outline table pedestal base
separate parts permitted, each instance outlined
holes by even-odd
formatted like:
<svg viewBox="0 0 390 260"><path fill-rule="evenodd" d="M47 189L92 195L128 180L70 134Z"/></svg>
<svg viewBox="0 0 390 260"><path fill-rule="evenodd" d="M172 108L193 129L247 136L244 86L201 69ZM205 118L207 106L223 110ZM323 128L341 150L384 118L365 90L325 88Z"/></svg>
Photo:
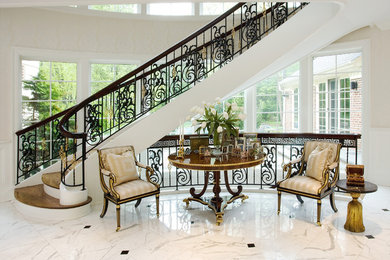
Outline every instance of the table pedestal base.
<svg viewBox="0 0 390 260"><path fill-rule="evenodd" d="M243 201L249 198L248 197L247 195L241 194L241 195L234 197L233 197L226 202L222 207L218 208L218 204L217 204L213 202L214 196L210 201L210 203L205 200L201 198L196 198L190 197L183 200L186 204L187 209L189 206L190 201L195 201L207 206L214 211L214 213L216 216L216 224L219 226L222 222L223 224L223 217L225 208L236 199L240 199Z"/></svg>
<svg viewBox="0 0 390 260"><path fill-rule="evenodd" d="M347 212L347 217L346 222L344 226L345 229L350 231L353 232L364 232L365 228L363 224L363 218L362 214L363 208L362 210L362 205L358 200L359 196L360 198L360 193L351 193L353 200L349 202Z"/></svg>
<svg viewBox="0 0 390 260"><path fill-rule="evenodd" d="M182 200L186 203L186 207L188 207L190 201L195 201L207 206L213 210L216 216L216 224L219 225L224 222L223 221L224 210L228 204L232 203L235 199L242 199L242 202L249 197L241 193L242 187L240 184L237 188L237 191L235 192L231 189L228 180L227 171L224 171L225 184L228 191L232 196L226 203L227 204L222 205L224 199L220 197L221 188L220 187L220 171L213 171L213 185L214 185L213 189L214 197L208 202L202 198L202 197L206 190L208 185L209 179L209 172L205 172L204 187L200 193L196 193L193 187L190 190L190 194L193 196Z"/></svg>

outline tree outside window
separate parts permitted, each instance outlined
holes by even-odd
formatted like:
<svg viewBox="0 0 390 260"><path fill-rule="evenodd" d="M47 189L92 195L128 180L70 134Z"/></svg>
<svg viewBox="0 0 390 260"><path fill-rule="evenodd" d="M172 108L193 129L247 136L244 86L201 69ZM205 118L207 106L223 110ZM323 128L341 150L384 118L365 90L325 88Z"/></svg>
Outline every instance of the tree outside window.
<svg viewBox="0 0 390 260"><path fill-rule="evenodd" d="M299 115L298 114L299 104L298 100L299 94L299 63L295 63L283 70L263 80L256 85L256 129L260 132L294 132L298 131L299 124L298 119Z"/></svg>
<svg viewBox="0 0 390 260"><path fill-rule="evenodd" d="M40 61L22 60L22 126L23 128L47 118L60 112L76 104L77 80L77 64L73 63L45 61Z"/></svg>

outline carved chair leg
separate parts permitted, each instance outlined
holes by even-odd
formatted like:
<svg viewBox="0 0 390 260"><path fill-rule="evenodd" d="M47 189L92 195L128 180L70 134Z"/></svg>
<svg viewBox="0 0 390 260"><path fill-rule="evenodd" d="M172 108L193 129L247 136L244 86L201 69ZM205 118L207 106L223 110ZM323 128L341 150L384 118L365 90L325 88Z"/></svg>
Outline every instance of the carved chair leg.
<svg viewBox="0 0 390 260"><path fill-rule="evenodd" d="M156 194L156 205L157 217L159 217L159 194Z"/></svg>
<svg viewBox="0 0 390 260"><path fill-rule="evenodd" d="M117 227L116 231L117 233L120 229L120 205L116 205L116 209L117 223Z"/></svg>
<svg viewBox="0 0 390 260"><path fill-rule="evenodd" d="M334 212L337 212L338 210L335 203L334 192L331 193L329 199L330 197L330 203L332 208Z"/></svg>
<svg viewBox="0 0 390 260"><path fill-rule="evenodd" d="M106 198L104 198L104 202L102 211L100 215L100 218L103 218L105 215L107 211L108 205L108 199Z"/></svg>
<svg viewBox="0 0 390 260"><path fill-rule="evenodd" d="M321 200L317 200L317 225L320 226L321 226L321 221L320 223L321 217Z"/></svg>
<svg viewBox="0 0 390 260"><path fill-rule="evenodd" d="M281 193L282 192L278 191L278 208L277 212L278 216L280 213L281 199Z"/></svg>
<svg viewBox="0 0 390 260"><path fill-rule="evenodd" d="M300 195L296 195L297 200L302 204L304 203L304 202Z"/></svg>
<svg viewBox="0 0 390 260"><path fill-rule="evenodd" d="M140 204L142 199L143 198L138 199L135 205L136 209Z"/></svg>

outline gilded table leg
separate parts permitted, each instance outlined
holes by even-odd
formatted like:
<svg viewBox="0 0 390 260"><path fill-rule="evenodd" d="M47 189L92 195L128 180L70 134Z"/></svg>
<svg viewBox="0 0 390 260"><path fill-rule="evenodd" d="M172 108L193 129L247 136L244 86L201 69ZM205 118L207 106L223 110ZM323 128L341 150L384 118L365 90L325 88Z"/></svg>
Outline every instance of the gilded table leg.
<svg viewBox="0 0 390 260"><path fill-rule="evenodd" d="M281 199L281 193L282 192L278 191L278 208L277 212L278 216L280 213Z"/></svg>
<svg viewBox="0 0 390 260"><path fill-rule="evenodd" d="M353 232L364 232L365 228L363 224L362 208L362 204L358 201L358 199L360 195L359 193L351 193L352 199L353 200L349 202L347 212L347 217L346 222L344 226L345 229L350 231Z"/></svg>
<svg viewBox="0 0 390 260"><path fill-rule="evenodd" d="M200 193L196 193L194 187L190 188L190 193L192 197L193 198L187 198L182 201L186 203L186 208L188 208L189 204L189 203L191 200L198 201L202 201L201 197L203 196L207 189L209 180L208 181L209 176L209 172L205 172L204 179L204 185Z"/></svg>

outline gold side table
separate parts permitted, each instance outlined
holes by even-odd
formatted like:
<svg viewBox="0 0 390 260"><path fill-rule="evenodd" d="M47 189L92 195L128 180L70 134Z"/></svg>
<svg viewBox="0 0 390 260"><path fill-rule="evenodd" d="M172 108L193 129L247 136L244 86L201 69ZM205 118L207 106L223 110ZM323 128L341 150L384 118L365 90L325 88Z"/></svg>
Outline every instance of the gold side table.
<svg viewBox="0 0 390 260"><path fill-rule="evenodd" d="M365 181L365 185L360 187L358 186L350 186L346 184L347 180L345 179L337 181L336 186L341 189L345 191L351 195L352 201L349 202L347 210L347 218L345 223L344 228L352 232L364 232L365 228L363 224L363 211L362 204L358 200L361 194L370 193L377 191L377 185L367 181Z"/></svg>

